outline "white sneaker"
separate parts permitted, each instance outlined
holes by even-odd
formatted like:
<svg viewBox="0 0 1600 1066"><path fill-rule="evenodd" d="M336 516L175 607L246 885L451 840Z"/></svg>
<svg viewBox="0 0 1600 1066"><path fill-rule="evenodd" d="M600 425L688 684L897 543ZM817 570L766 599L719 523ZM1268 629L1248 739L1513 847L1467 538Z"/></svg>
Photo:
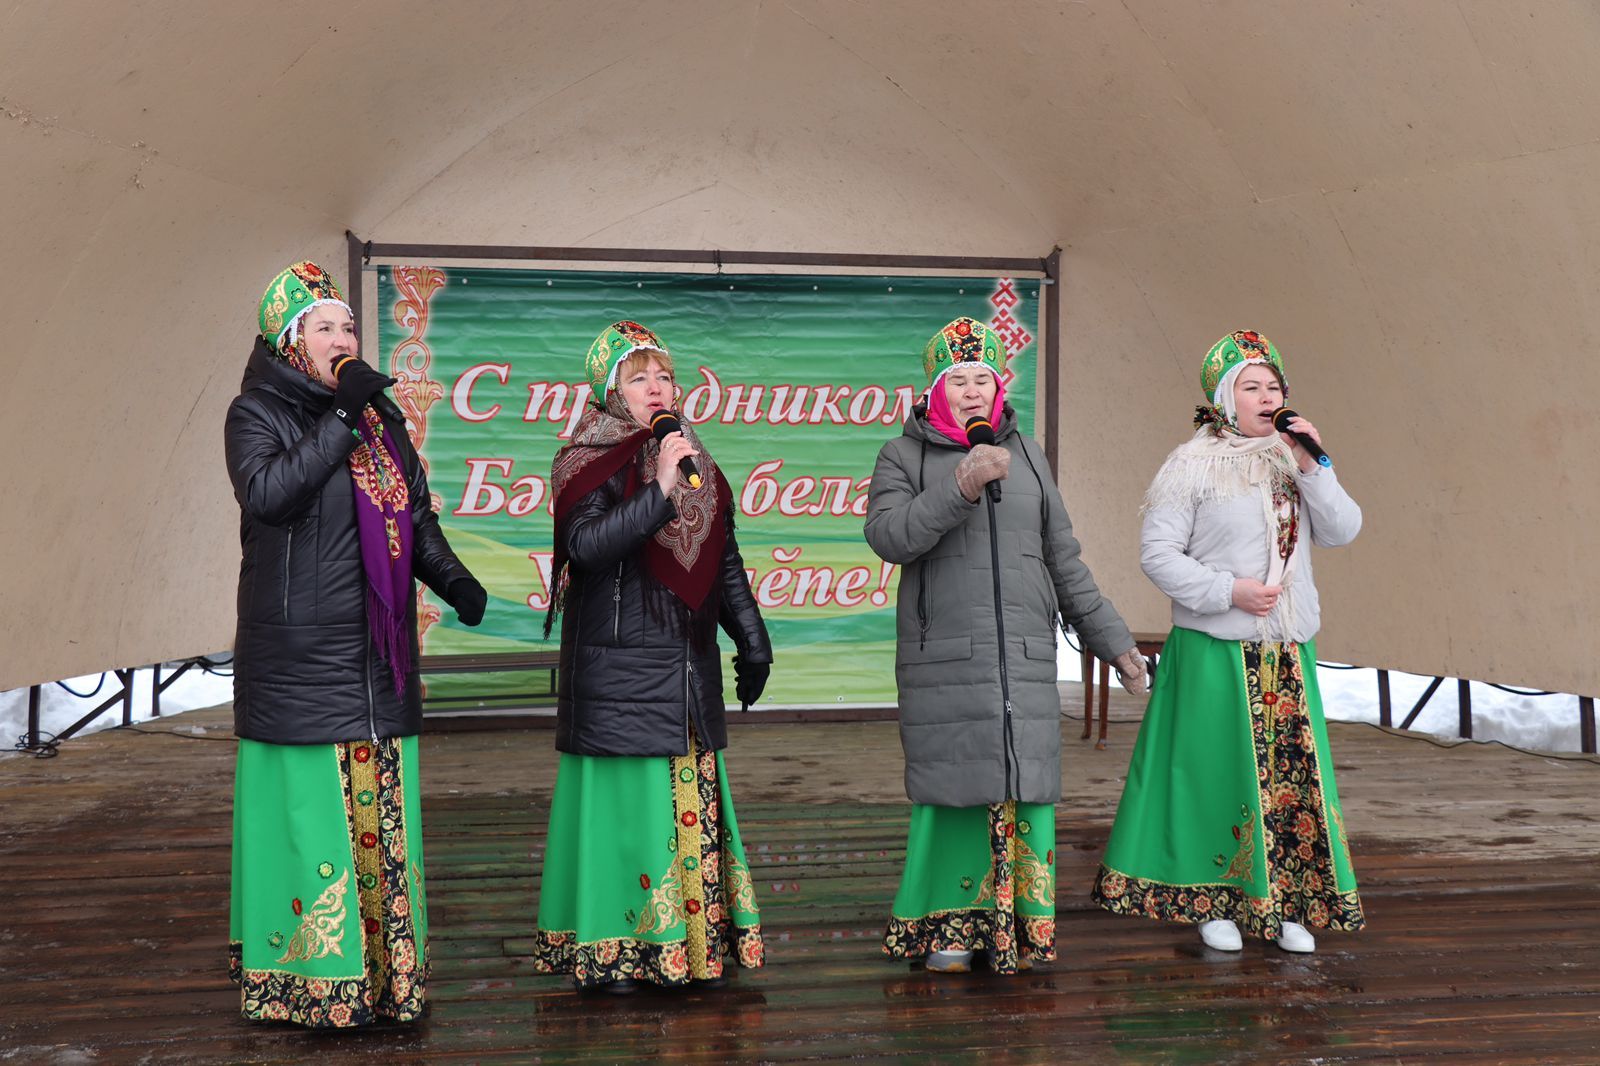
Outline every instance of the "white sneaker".
<svg viewBox="0 0 1600 1066"><path fill-rule="evenodd" d="M1219 951L1236 952L1242 950L1242 935L1233 920L1208 920L1199 925L1200 937L1206 946Z"/></svg>
<svg viewBox="0 0 1600 1066"><path fill-rule="evenodd" d="M928 971L943 973L965 973L970 972L974 952L969 950L963 951L940 950L931 952L926 956L925 967Z"/></svg>
<svg viewBox="0 0 1600 1066"><path fill-rule="evenodd" d="M1283 922L1280 934L1275 943L1283 950L1296 953L1311 953L1315 951L1316 944L1313 935L1302 925L1291 922Z"/></svg>

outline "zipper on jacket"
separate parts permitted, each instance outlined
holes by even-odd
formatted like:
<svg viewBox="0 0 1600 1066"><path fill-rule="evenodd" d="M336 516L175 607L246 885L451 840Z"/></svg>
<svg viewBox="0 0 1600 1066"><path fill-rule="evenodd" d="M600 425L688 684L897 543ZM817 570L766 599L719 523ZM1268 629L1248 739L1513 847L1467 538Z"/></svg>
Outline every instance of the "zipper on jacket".
<svg viewBox="0 0 1600 1066"><path fill-rule="evenodd" d="M686 634L684 643L686 669L685 678L684 729L684 750L686 755L691 752L690 738L694 676L694 667L691 648L689 639Z"/></svg>
<svg viewBox="0 0 1600 1066"><path fill-rule="evenodd" d="M283 572L282 595L282 611L284 624L289 624L290 571L292 559L292 548L295 529L292 525L289 530L286 545Z"/></svg>
<svg viewBox="0 0 1600 1066"><path fill-rule="evenodd" d="M1012 786L1012 770L1016 763L1014 756L1013 705L1010 699L1001 587L1001 576L994 500L985 492L988 513L995 612L995 625L999 654L998 664L1003 704L1003 752L1007 799L1020 798L1020 767L1016 767L1017 788L1014 796Z"/></svg>
<svg viewBox="0 0 1600 1066"><path fill-rule="evenodd" d="M919 578L919 587L917 605L919 625L919 650L925 651L929 621L926 605L927 583L927 560L923 560L918 564ZM921 441L919 456L918 489L919 493L926 492L925 468L927 449L927 443L925 439Z"/></svg>
<svg viewBox="0 0 1600 1066"><path fill-rule="evenodd" d="M617 568L612 597L613 605L613 645L619 644L620 624L621 585L623 564L619 562Z"/></svg>
<svg viewBox="0 0 1600 1066"><path fill-rule="evenodd" d="M365 685L369 730L372 743L377 746L378 738L376 729L375 710L371 675L373 643L369 633L366 640L366 658Z"/></svg>

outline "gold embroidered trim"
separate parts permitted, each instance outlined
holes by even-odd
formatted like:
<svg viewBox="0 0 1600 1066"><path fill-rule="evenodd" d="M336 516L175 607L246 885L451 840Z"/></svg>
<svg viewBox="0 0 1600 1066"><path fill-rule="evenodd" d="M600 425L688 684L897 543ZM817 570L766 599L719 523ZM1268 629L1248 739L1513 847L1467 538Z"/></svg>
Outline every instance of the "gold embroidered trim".
<svg viewBox="0 0 1600 1066"><path fill-rule="evenodd" d="M730 846L725 846L724 862L728 865L731 894L730 909L733 913L758 914L758 908L752 875L745 863L741 861Z"/></svg>
<svg viewBox="0 0 1600 1066"><path fill-rule="evenodd" d="M670 764L674 793L674 813L677 820L678 846L675 862L682 868L686 857L694 857L693 868L685 871L682 881L683 893L681 906L686 927L686 938L691 977L706 977L707 919L705 904L705 868L702 831L704 819L699 787L699 744L692 735L687 755L671 757Z"/></svg>
<svg viewBox="0 0 1600 1066"><path fill-rule="evenodd" d="M665 875L660 878L653 888L635 929L636 936L663 932L680 923L684 916L684 899L681 863L674 857Z"/></svg>
<svg viewBox="0 0 1600 1066"><path fill-rule="evenodd" d="M342 943L346 913L345 901L350 879L350 872L347 868L341 877L322 892L313 906L303 915L301 925L289 940L285 953L276 962L281 963L322 958L332 955L343 958Z"/></svg>
<svg viewBox="0 0 1600 1066"><path fill-rule="evenodd" d="M1340 808L1330 803L1325 803L1327 810L1330 815L1336 832L1339 845L1344 851L1345 862L1349 863L1349 847L1346 829ZM1334 868L1337 872L1337 863Z"/></svg>
<svg viewBox="0 0 1600 1066"><path fill-rule="evenodd" d="M1234 856L1227 866L1223 876L1224 880L1242 880L1249 881L1253 876L1253 868L1255 848L1255 820L1247 805L1241 804L1240 823L1230 829L1237 839ZM1217 855L1217 863L1221 863L1222 855Z"/></svg>
<svg viewBox="0 0 1600 1066"><path fill-rule="evenodd" d="M1017 898L1041 905L1053 905L1055 900L1055 888L1053 874L1049 867L1025 841L1020 832L1010 841L1013 853L1013 875Z"/></svg>
<svg viewBox="0 0 1600 1066"><path fill-rule="evenodd" d="M380 756L376 744L358 742L344 745L350 780L352 842L358 881L358 903L364 955L375 986L382 987L387 976L388 952L384 949L381 862L377 846L370 848L363 846L361 837L370 832L381 847L377 768ZM374 936L367 932L367 918L377 919L380 931ZM355 757L355 752L362 747L369 751L369 759L363 763ZM372 803L360 802L363 794L371 794Z"/></svg>

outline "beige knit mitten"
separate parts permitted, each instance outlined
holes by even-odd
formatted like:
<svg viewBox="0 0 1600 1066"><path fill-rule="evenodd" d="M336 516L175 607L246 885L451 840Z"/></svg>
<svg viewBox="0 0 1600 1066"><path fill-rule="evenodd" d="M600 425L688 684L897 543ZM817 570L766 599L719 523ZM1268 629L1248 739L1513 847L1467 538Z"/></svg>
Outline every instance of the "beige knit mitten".
<svg viewBox="0 0 1600 1066"><path fill-rule="evenodd" d="M960 492L970 502L977 503L987 482L1006 479L1009 471L1010 453L999 446L979 444L973 447L962 459L955 472L955 476Z"/></svg>
<svg viewBox="0 0 1600 1066"><path fill-rule="evenodd" d="M1117 672L1119 680L1127 692L1135 696L1146 695L1148 674L1145 660L1136 647L1132 648L1112 660L1111 665Z"/></svg>

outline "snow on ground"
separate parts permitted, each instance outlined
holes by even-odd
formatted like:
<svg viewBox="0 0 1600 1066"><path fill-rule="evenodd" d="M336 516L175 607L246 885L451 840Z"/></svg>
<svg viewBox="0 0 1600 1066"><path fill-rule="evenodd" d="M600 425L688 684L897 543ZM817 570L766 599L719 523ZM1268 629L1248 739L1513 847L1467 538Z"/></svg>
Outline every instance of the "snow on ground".
<svg viewBox="0 0 1600 1066"><path fill-rule="evenodd" d="M1574 695L1533 696L1513 694L1476 681L1471 686L1474 741L1496 740L1515 747L1544 751L1578 751L1580 747L1578 701ZM1318 672L1327 719L1377 723L1379 714L1376 670L1320 668ZM191 669L161 695L164 714L225 703L232 700L232 677ZM43 689L41 729L50 734L66 728L116 690L116 677L107 673L104 685L93 696L80 698L52 683ZM1410 727L1414 730L1451 738L1458 736L1458 686L1454 679L1446 679ZM27 727L27 688L0 692L0 755L11 751ZM1399 725L1432 678L1391 671L1390 678L1394 725ZM134 721L149 719L152 671L145 667L135 673ZM1058 676L1065 681L1081 681L1079 654L1063 641L1058 650ZM119 703L86 727L83 732L112 727L121 723L121 707ZM76 692L92 692L102 679L97 674L66 681ZM227 652L209 657L224 661Z"/></svg>
<svg viewBox="0 0 1600 1066"><path fill-rule="evenodd" d="M41 732L48 735L64 730L119 690L121 684L112 673L66 679L66 684L77 693L94 694L80 697L54 683L41 688ZM226 676L191 668L161 694L163 715L230 702L233 697L230 653L222 652L207 657L221 663ZM0 692L0 756L13 751L28 725L28 688ZM134 672L133 721L138 722L150 719L153 671L147 667ZM122 724L122 703L118 702L81 730L79 735ZM162 679L167 680L179 664L163 664Z"/></svg>
<svg viewBox="0 0 1600 1066"><path fill-rule="evenodd" d="M1578 697L1568 694L1533 696L1512 694L1484 683L1474 682L1469 686L1474 741L1498 741L1515 747L1541 751L1580 751ZM1379 717L1377 670L1364 668L1345 669L1323 666L1317 672L1327 720L1378 723ZM1446 679L1411 725L1412 730L1450 738L1459 736L1459 701L1457 680ZM1390 670L1392 721L1398 727L1433 678ZM1081 681L1080 654L1064 642L1058 648L1058 677L1063 681ZM1078 713L1078 708L1068 708L1069 713Z"/></svg>
<svg viewBox="0 0 1600 1066"><path fill-rule="evenodd" d="M1580 751L1579 700L1572 694L1526 695L1509 692L1475 681L1469 687L1474 741L1498 741L1514 747L1543 751ZM1378 722L1377 671L1367 669L1318 669L1326 718L1347 721ZM1459 736L1459 685L1455 679L1446 679L1425 705L1410 729L1451 738ZM1433 679L1428 676L1389 671L1393 722L1398 727Z"/></svg>

